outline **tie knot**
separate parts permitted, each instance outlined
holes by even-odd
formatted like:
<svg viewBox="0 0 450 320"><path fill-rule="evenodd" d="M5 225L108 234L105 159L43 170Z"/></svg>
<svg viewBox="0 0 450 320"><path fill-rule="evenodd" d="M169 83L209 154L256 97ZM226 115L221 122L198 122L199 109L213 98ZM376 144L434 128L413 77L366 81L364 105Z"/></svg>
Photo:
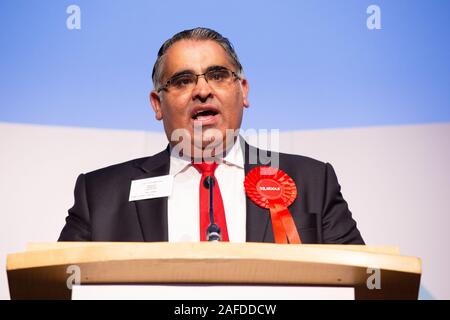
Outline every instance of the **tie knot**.
<svg viewBox="0 0 450 320"><path fill-rule="evenodd" d="M192 164L203 176L208 175L214 175L214 173L218 165L216 162L203 162L201 163L192 163Z"/></svg>

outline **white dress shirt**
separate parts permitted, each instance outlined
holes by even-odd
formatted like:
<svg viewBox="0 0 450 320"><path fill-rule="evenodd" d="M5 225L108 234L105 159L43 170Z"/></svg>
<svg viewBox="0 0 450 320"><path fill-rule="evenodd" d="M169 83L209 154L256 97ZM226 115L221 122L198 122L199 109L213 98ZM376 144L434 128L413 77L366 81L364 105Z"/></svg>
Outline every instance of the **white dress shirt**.
<svg viewBox="0 0 450 320"><path fill-rule="evenodd" d="M170 159L170 175L174 176L172 193L168 198L168 234L169 242L200 242L199 194L199 187L201 175L196 168L192 166L191 162L171 154ZM229 242L245 242L246 238L246 197L243 183L245 177L243 153L238 139L229 151L219 164L215 172L216 181L219 186L224 204L225 213L229 238Z"/></svg>

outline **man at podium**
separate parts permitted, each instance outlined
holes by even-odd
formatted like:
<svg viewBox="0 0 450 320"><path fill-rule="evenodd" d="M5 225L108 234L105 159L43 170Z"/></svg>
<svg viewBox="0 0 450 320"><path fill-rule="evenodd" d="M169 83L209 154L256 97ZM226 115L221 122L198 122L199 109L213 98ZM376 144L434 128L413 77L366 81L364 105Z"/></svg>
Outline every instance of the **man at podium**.
<svg viewBox="0 0 450 320"><path fill-rule="evenodd" d="M164 43L158 53L152 75L154 88L149 97L157 120L162 121L169 144L166 149L152 156L133 160L79 175L74 191L75 201L66 219L66 223L59 237L59 241L117 241L144 242L167 241L174 242L191 241L271 242L284 243L365 244L346 202L342 196L335 172L330 164L302 156L264 151L250 145L239 135L244 109L249 107L248 94L249 85L238 57L229 40L213 30L202 27L178 33Z"/></svg>

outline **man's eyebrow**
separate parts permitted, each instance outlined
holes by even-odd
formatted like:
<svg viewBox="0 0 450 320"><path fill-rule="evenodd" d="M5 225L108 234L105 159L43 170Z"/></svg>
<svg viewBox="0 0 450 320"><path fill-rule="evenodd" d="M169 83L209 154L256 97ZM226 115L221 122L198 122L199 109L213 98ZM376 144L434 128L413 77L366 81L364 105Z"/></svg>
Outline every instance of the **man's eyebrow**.
<svg viewBox="0 0 450 320"><path fill-rule="evenodd" d="M215 66L211 66L206 69L206 72L213 71L222 70L226 70L227 68L223 66L217 65L213 65Z"/></svg>
<svg viewBox="0 0 450 320"><path fill-rule="evenodd" d="M194 74L196 73L192 71L194 70L189 69L185 69L177 72L172 75L169 79L182 75L190 74ZM221 70L226 70L227 68L223 66L219 65L214 65L208 67L205 72Z"/></svg>
<svg viewBox="0 0 450 320"><path fill-rule="evenodd" d="M171 79L178 76L182 75L191 74L195 74L192 70L186 69L184 70L182 70L177 72L172 75L169 79Z"/></svg>

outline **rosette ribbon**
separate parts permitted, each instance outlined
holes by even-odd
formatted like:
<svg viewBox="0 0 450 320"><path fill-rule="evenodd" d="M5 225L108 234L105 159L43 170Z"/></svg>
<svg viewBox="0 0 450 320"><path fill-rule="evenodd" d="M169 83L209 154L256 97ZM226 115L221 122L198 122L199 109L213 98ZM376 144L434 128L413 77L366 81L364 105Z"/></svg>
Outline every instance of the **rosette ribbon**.
<svg viewBox="0 0 450 320"><path fill-rule="evenodd" d="M297 189L295 183L291 177L279 169L267 166L258 166L249 171L244 181L244 185L247 196L255 203L262 208L269 209L274 236L275 243L286 244L286 243L297 244L302 243L301 239L292 216L288 208L296 198L297 194Z"/></svg>

